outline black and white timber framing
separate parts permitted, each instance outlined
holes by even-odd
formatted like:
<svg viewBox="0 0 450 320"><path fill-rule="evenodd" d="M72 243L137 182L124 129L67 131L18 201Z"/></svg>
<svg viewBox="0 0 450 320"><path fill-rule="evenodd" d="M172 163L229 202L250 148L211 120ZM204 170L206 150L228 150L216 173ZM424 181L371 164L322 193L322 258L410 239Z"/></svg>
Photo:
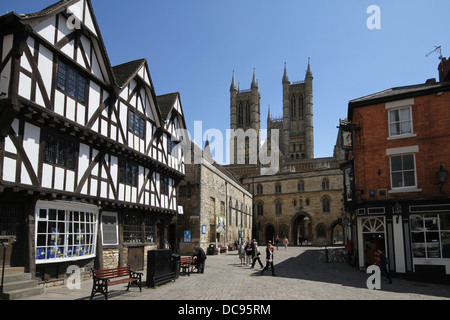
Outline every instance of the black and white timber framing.
<svg viewBox="0 0 450 320"><path fill-rule="evenodd" d="M27 271L46 277L57 277L66 271L49 267L62 263L66 265L77 263L81 266L112 267L103 254L107 251L117 266L135 262L139 268L143 265L143 250L149 248L162 248L169 240L169 226L172 218L177 212L177 186L185 174L183 152L176 152L176 130L186 128L179 94L172 94L172 105L165 103L164 110L159 106L146 59L131 61L112 68L90 0L68 0L59 2L37 13L21 15L12 12L0 17L0 233L9 237L12 248L8 264L24 266ZM131 260L138 255L137 262Z"/></svg>

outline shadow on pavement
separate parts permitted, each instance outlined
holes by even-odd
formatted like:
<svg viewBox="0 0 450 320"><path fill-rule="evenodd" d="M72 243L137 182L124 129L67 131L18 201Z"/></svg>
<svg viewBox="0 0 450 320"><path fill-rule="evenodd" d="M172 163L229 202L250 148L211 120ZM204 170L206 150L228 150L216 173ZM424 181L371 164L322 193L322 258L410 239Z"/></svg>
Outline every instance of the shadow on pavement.
<svg viewBox="0 0 450 320"><path fill-rule="evenodd" d="M319 260L320 254L318 250L308 250L295 257L289 258L279 263L275 263L275 273L277 277L292 278L313 281L331 283L358 288L363 288L367 289L367 280L371 274L367 274L352 266L347 263L326 263ZM381 291L404 293L415 293L425 295L439 296L447 298L450 298L450 286L442 284L422 283L401 279L391 275L393 283L388 285L386 278L382 274L381 279ZM252 277L260 275L260 271L252 273ZM271 271L267 270L264 276L271 276Z"/></svg>

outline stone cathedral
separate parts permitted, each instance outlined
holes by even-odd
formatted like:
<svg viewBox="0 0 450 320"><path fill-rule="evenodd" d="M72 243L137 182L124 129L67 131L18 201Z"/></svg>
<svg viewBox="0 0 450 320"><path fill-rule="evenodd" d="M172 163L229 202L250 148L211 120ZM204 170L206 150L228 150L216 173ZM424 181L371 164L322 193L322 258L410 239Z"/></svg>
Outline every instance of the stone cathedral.
<svg viewBox="0 0 450 320"><path fill-rule="evenodd" d="M253 72L253 78L249 89L243 90L236 83L234 71L230 88L230 128L235 131L241 129L246 133L245 138L239 141L236 137L231 136L230 165L225 167L253 194L253 237L263 244L277 236L282 239L286 236L291 244L310 244L319 245L343 243L345 239L342 215L342 174L338 166L344 159L339 147L337 138L332 157L314 158L313 91L313 75L309 58L304 80L291 82L289 78L286 63L281 81L283 89L281 112L283 116L277 117L272 116L270 105L267 117L267 138L261 145L260 136L261 123L260 100L261 96L255 70ZM270 156L276 149L279 163L276 171L269 174L263 172L264 164L257 159L252 159L252 154L266 147ZM278 129L278 139L273 146L271 139L272 129Z"/></svg>

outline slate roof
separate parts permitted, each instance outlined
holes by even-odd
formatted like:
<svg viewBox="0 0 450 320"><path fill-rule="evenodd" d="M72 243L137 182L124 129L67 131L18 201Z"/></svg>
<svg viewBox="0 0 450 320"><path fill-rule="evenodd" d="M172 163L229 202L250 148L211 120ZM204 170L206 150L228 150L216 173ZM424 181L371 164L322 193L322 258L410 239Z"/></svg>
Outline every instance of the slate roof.
<svg viewBox="0 0 450 320"><path fill-rule="evenodd" d="M112 67L112 69L116 79L116 84L120 87L121 87L127 83L136 73L145 63L147 59L140 59L128 62Z"/></svg>
<svg viewBox="0 0 450 320"><path fill-rule="evenodd" d="M165 121L176 100L179 95L178 91L173 93L171 93L157 96L156 98L160 109L163 120Z"/></svg>
<svg viewBox="0 0 450 320"><path fill-rule="evenodd" d="M351 115L353 112L353 108L381 103L415 97L439 92L444 91L450 91L450 82L444 82L428 82L424 84L412 85L392 88L375 93L355 99L351 100L349 103L348 115L350 120Z"/></svg>

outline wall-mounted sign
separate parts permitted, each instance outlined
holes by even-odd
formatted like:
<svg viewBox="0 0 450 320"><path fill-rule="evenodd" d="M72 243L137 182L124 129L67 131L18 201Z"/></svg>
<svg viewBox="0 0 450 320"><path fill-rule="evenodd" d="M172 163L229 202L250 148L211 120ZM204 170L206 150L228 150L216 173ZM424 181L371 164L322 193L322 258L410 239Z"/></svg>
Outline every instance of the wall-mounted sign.
<svg viewBox="0 0 450 320"><path fill-rule="evenodd" d="M183 240L184 238L184 243L191 243L192 240L191 235L191 230L184 230L184 235Z"/></svg>

